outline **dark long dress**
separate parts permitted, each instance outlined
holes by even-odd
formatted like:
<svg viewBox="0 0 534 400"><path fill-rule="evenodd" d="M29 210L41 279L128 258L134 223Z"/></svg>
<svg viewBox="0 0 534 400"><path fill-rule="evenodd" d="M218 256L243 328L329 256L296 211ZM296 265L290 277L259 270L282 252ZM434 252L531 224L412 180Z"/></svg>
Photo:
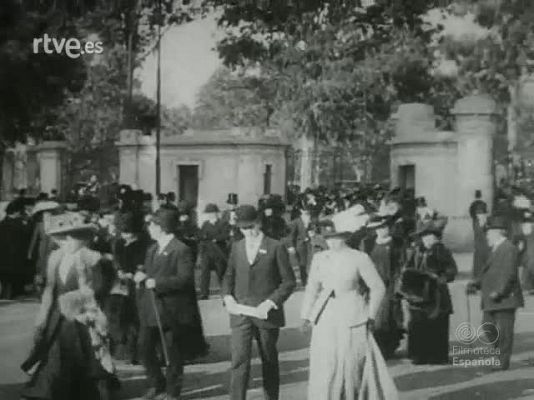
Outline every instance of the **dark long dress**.
<svg viewBox="0 0 534 400"><path fill-rule="evenodd" d="M106 302L105 309L109 324L109 331L112 342L112 350L116 359L128 359L133 363L137 363L137 344L139 328L138 309L136 302L136 289L133 280L129 279L116 282L117 291L112 290L111 294ZM143 266L148 248L151 244L150 240L143 233L140 238L128 244L123 240L118 240L114 248L114 255L115 267L124 273L136 274L139 266Z"/></svg>
<svg viewBox="0 0 534 400"><path fill-rule="evenodd" d="M64 400L107 400L112 386L118 383L113 376L104 370L94 354L88 329L85 325L75 320L67 320L60 312L58 300L60 295L79 289L77 270L72 267L64 284L57 274L52 306L42 333L37 340L29 358L23 365L23 369L31 368L32 364L40 362L39 366L22 392L21 397L29 399Z"/></svg>
<svg viewBox="0 0 534 400"><path fill-rule="evenodd" d="M438 242L429 249L416 252L414 257L409 262L407 266L430 274L434 274L444 280L437 283L433 296L433 302L429 306L421 307L410 303L410 320L408 328L408 356L417 364L443 364L448 363L449 337L449 318L453 311L452 304L448 287L444 281L448 282L452 281L457 273L457 267L451 253L442 243Z"/></svg>
<svg viewBox="0 0 534 400"><path fill-rule="evenodd" d="M401 252L395 246L393 240L382 243L373 243L373 247L370 253L371 258L376 267L379 274L383 281L386 288L386 292L375 319L375 326L374 337L385 359L390 358L398 347L403 336L403 328L402 309L400 300L395 293L395 284L399 276L401 260Z"/></svg>

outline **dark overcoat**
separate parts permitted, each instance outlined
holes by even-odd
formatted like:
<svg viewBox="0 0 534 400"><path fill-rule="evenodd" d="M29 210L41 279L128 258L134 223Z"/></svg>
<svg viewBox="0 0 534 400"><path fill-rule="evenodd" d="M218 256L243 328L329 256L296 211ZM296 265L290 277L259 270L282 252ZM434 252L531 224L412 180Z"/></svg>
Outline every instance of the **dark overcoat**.
<svg viewBox="0 0 534 400"><path fill-rule="evenodd" d="M304 224L303 220L299 217L292 221L291 222L289 228L289 235L285 239L285 241L289 247L293 247L295 249L297 261L300 266L305 266L308 256L308 243L309 239L306 226Z"/></svg>
<svg viewBox="0 0 534 400"><path fill-rule="evenodd" d="M29 271L27 267L27 252L29 244L29 231L21 218L15 218L5 217L0 223L0 242L2 246L0 261L0 276L8 276L12 277L17 276L21 277L27 275Z"/></svg>
<svg viewBox="0 0 534 400"><path fill-rule="evenodd" d="M275 303L278 309L270 312L267 320L253 319L256 325L263 328L279 328L285 325L285 319L283 305L292 293L296 285L296 279L290 263L286 247L280 242L268 237L264 236L255 260L251 265L247 260L245 238L233 244L230 254L228 267L223 280L223 295L232 295L238 303L245 305L256 307L268 298ZM245 317L231 315L231 327L239 324L240 319Z"/></svg>
<svg viewBox="0 0 534 400"><path fill-rule="evenodd" d="M141 326L157 327L157 320L154 306L155 302L164 329L171 329L186 358L191 359L203 354L207 349L203 334L201 319L195 289L193 256L191 249L174 237L160 253L157 244L152 245L147 252L145 263L145 272L148 278L154 279L156 284L154 291L141 288L138 295Z"/></svg>
<svg viewBox="0 0 534 400"><path fill-rule="evenodd" d="M518 274L518 249L509 240L505 240L492 251L487 263L482 271L481 275L476 281L476 285L481 289L481 307L483 311L490 311L516 309L524 306L524 301ZM497 300L490 299L490 295L495 292L500 296Z"/></svg>

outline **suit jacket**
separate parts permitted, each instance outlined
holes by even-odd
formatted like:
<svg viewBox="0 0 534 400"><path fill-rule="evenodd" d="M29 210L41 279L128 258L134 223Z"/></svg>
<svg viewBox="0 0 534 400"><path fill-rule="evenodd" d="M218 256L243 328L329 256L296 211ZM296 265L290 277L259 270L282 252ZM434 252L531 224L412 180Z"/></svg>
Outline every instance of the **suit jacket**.
<svg viewBox="0 0 534 400"><path fill-rule="evenodd" d="M147 278L154 278L156 283L155 290L157 307L163 326L171 329L177 326L198 324L200 320L194 280L194 266L191 249L174 237L161 253L157 255L158 245L154 244L148 249L144 265ZM156 316L151 292L141 287L139 295L140 321L142 326L157 326Z"/></svg>
<svg viewBox="0 0 534 400"><path fill-rule="evenodd" d="M254 261L251 266L247 260L245 238L233 244L229 259L227 270L224 277L222 291L224 296L229 295L233 296L238 303L255 307L264 301L269 299L277 305L278 309L270 312L267 320L253 319L257 326L268 328L277 328L285 325L283 305L292 293L296 285L295 275L290 264L286 247L280 242L265 236ZM231 315L231 325L235 326L244 317Z"/></svg>
<svg viewBox="0 0 534 400"><path fill-rule="evenodd" d="M524 301L518 274L518 250L509 240L505 240L492 252L477 282L478 287L481 289L481 307L483 311L488 311L514 309L524 306ZM493 300L489 297L492 292L498 293L499 297L498 301Z"/></svg>
<svg viewBox="0 0 534 400"><path fill-rule="evenodd" d="M290 232L288 237L286 240L288 243L289 247L294 247L296 252L297 258L300 265L306 265L307 257L308 244L309 238L307 233L307 229L304 224L303 220L299 217L292 221L290 225Z"/></svg>

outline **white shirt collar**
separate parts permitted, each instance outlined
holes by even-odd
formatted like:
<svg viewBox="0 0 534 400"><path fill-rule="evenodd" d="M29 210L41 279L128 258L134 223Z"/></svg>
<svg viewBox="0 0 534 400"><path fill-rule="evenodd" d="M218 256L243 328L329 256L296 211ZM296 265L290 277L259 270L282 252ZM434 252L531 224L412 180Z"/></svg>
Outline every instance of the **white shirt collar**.
<svg viewBox="0 0 534 400"><path fill-rule="evenodd" d="M264 234L260 232L260 233L257 237L245 239L246 249L246 253L249 264L253 263L261 246L264 236Z"/></svg>
<svg viewBox="0 0 534 400"><path fill-rule="evenodd" d="M158 253L160 253L164 251L164 250L174 237L174 234L166 234L157 240L158 246Z"/></svg>

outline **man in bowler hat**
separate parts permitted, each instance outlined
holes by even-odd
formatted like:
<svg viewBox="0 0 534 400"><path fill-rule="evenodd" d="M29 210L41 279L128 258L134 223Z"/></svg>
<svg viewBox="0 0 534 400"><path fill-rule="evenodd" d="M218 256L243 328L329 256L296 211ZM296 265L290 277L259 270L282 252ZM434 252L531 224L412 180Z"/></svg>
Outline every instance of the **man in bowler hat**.
<svg viewBox="0 0 534 400"><path fill-rule="evenodd" d="M508 229L508 225L503 217L493 217L488 222L486 228L487 241L491 249L491 253L487 262L477 279L469 283L467 288L468 294L473 294L477 290L481 290L481 306L483 313L483 322L486 326L485 332L487 339L499 352L498 358L500 365L494 365L492 369L497 370L505 370L509 368L513 344L514 328L516 309L524 306L524 301L518 274L518 249L506 236Z"/></svg>
<svg viewBox="0 0 534 400"><path fill-rule="evenodd" d="M199 237L199 263L201 271L200 286L200 295L202 300L208 299L210 285L211 271L215 271L221 284L226 267L228 252L227 244L230 238L230 227L228 223L220 218L220 211L217 205L211 203L206 205L204 212L207 218L200 228Z"/></svg>
<svg viewBox="0 0 534 400"><path fill-rule="evenodd" d="M290 264L286 247L280 242L266 236L261 232L260 215L253 205L242 205L237 210L237 224L244 236L242 240L235 242L232 247L226 272L223 283L223 299L230 313L231 335L231 348L232 354L230 396L231 400L245 400L250 371L252 338L257 341L263 366L262 370L265 399L270 400L279 400L279 369L277 343L280 329L285 323L283 305L295 288L295 277ZM231 307L235 302L256 308L261 318L232 314Z"/></svg>
<svg viewBox="0 0 534 400"><path fill-rule="evenodd" d="M144 265L144 272L138 271L134 277L134 281L141 286L139 297L139 307L141 330L141 354L150 387L144 398L172 400L180 398L184 369L184 363L204 353L207 349L203 334L199 309L196 297L194 279L194 266L191 250L174 236L177 227L178 211L162 208L153 215L148 227L150 236L156 243L149 248ZM162 372L156 350L159 343L167 350L169 364L166 369L166 378ZM165 338L161 344L161 332Z"/></svg>

